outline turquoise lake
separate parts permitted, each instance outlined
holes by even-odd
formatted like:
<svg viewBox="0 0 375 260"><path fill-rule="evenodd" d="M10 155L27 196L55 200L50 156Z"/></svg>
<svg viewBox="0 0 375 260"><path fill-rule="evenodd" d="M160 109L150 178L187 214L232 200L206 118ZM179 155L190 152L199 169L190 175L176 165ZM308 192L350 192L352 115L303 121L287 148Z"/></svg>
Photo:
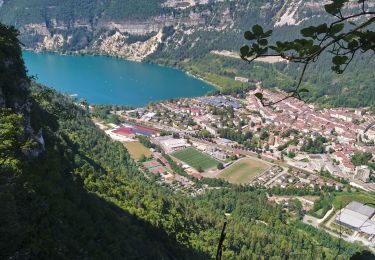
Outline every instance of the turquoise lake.
<svg viewBox="0 0 375 260"><path fill-rule="evenodd" d="M101 56L71 56L43 53L41 54L25 51L23 55L29 75L36 76L38 82L70 95L77 94L77 98L85 98L89 103L141 106L153 101L159 101L173 98L201 96L214 89L212 86L202 81L190 76L179 70L151 64L135 62L119 59Z"/></svg>

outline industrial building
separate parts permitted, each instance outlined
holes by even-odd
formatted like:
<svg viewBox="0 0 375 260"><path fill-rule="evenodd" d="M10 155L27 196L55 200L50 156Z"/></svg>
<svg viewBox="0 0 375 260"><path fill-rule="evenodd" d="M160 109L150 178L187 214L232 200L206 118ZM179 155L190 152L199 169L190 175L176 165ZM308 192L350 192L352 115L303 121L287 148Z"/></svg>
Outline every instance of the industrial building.
<svg viewBox="0 0 375 260"><path fill-rule="evenodd" d="M353 230L364 233L370 236L375 236L375 223L373 219L375 212L375 208L371 207L355 201L353 201L346 206L336 217L336 223L337 223Z"/></svg>
<svg viewBox="0 0 375 260"><path fill-rule="evenodd" d="M116 128L110 131L115 135L120 136L126 136L132 138L133 138L138 135L141 135L150 137L154 137L160 134L156 131L150 128L138 125L126 124L123 125L123 126Z"/></svg>
<svg viewBox="0 0 375 260"><path fill-rule="evenodd" d="M233 109L238 109L243 106L241 104L238 100L231 98L225 98L221 96L212 96L210 97L201 97L197 99L202 103L202 104L215 106L218 107L227 107L229 106L235 108Z"/></svg>
<svg viewBox="0 0 375 260"><path fill-rule="evenodd" d="M217 159L222 161L226 160L228 156L227 155L225 152L223 152L220 150L215 146L208 146L206 149L206 153L207 153Z"/></svg>
<svg viewBox="0 0 375 260"><path fill-rule="evenodd" d="M164 136L166 137L161 137L155 138L155 140L162 148L166 153L172 153L185 148L189 146L185 139L176 139L171 136Z"/></svg>
<svg viewBox="0 0 375 260"><path fill-rule="evenodd" d="M355 169L355 174L354 176L358 179L363 181L364 182L368 182L370 177L371 172L368 166L357 166Z"/></svg>

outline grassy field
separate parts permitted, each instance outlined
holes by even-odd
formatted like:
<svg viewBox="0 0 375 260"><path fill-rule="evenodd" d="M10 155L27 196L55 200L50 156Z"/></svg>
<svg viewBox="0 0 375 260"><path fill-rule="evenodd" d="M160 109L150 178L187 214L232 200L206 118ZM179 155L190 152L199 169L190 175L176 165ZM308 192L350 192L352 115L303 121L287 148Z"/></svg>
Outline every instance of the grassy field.
<svg viewBox="0 0 375 260"><path fill-rule="evenodd" d="M197 150L193 148L189 148L182 150L174 153L171 155L178 159L195 168L195 169L199 169L200 167L204 170L214 167L216 167L219 162L208 155L204 154Z"/></svg>
<svg viewBox="0 0 375 260"><path fill-rule="evenodd" d="M334 195L335 195L332 201L331 202L334 207L335 211L337 211L342 207L346 207L349 203L353 201L357 201L364 204L368 203L372 203L371 207L375 207L375 194L368 192L364 191L360 191L356 192L357 191L349 192L346 191L342 192L335 192ZM313 216L318 218L322 218L327 212L330 208L328 207L324 207L326 208L321 208L314 212L310 212L309 214Z"/></svg>
<svg viewBox="0 0 375 260"><path fill-rule="evenodd" d="M340 208L341 204L344 207L352 201L357 201L361 203L371 203L375 204L375 194L368 192L363 191L357 192L350 192L352 193L346 192L336 193L336 195L333 201L333 205L336 209ZM374 205L370 205L370 206L375 207Z"/></svg>
<svg viewBox="0 0 375 260"><path fill-rule="evenodd" d="M124 145L127 149L130 155L134 160L139 160L143 154L144 155L147 157L151 156L151 151L139 142L125 142Z"/></svg>
<svg viewBox="0 0 375 260"><path fill-rule="evenodd" d="M258 160L248 158L239 161L230 166L222 172L220 173L218 177L226 180L231 183L240 184L246 184L250 182L256 175L263 172L268 169L269 169L269 165Z"/></svg>

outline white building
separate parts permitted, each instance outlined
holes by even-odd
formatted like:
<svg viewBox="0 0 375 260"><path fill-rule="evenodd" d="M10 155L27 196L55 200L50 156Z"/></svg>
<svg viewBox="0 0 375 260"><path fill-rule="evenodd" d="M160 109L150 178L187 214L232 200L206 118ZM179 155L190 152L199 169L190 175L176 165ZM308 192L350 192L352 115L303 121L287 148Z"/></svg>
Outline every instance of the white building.
<svg viewBox="0 0 375 260"><path fill-rule="evenodd" d="M190 146L185 139L176 139L171 136L166 136L168 137L160 137L154 140L158 143L159 143L163 150L167 153L172 153Z"/></svg>
<svg viewBox="0 0 375 260"><path fill-rule="evenodd" d="M244 83L248 83L249 81L249 79L248 78L236 76L235 79L235 81L239 81Z"/></svg>
<svg viewBox="0 0 375 260"><path fill-rule="evenodd" d="M375 222L371 219L375 214L375 208L371 207L355 201L353 201L346 206L336 217L336 221L337 223L356 231L365 233L371 236L375 235Z"/></svg>
<svg viewBox="0 0 375 260"><path fill-rule="evenodd" d="M368 182L369 180L370 174L370 170L368 166L362 165L364 166L359 166L355 168L355 173L354 177L365 182Z"/></svg>

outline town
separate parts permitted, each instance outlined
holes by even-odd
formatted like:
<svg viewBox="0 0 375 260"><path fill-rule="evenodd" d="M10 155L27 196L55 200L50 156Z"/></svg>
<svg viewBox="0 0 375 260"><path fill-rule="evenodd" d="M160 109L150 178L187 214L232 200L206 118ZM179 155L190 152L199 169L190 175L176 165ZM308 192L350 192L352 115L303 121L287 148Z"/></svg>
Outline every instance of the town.
<svg viewBox="0 0 375 260"><path fill-rule="evenodd" d="M375 186L373 173L375 146L375 116L365 109L320 108L295 98L289 98L279 102L286 94L264 90L259 81L254 89L240 95L216 95L191 98L184 98L149 104L144 107L133 109L113 109L109 114L116 118L116 122L108 123L95 117L94 122L113 139L124 143L133 158L148 178L152 177L162 185L167 185L176 191L180 191L192 196L197 196L213 186L195 180L211 180L211 184L220 188L220 181L242 185L272 189L323 190L342 191L351 187L368 192L375 192ZM305 215L304 222L317 227L323 227L329 232L336 236L340 226L345 226L347 235L342 235L349 241L361 241L370 246L374 246L375 225L372 219L374 215L371 206L350 205L342 210L326 210L321 218ZM358 212L352 214L362 214L361 206L365 208L366 222L371 228L362 229L352 223L357 217L350 218L347 212ZM276 196L269 199L279 204L289 203L295 196ZM304 213L312 209L316 198L311 200L297 197L304 205ZM266 106L256 97L255 93L261 93L266 100L274 105ZM89 107L95 112L95 107Z"/></svg>

